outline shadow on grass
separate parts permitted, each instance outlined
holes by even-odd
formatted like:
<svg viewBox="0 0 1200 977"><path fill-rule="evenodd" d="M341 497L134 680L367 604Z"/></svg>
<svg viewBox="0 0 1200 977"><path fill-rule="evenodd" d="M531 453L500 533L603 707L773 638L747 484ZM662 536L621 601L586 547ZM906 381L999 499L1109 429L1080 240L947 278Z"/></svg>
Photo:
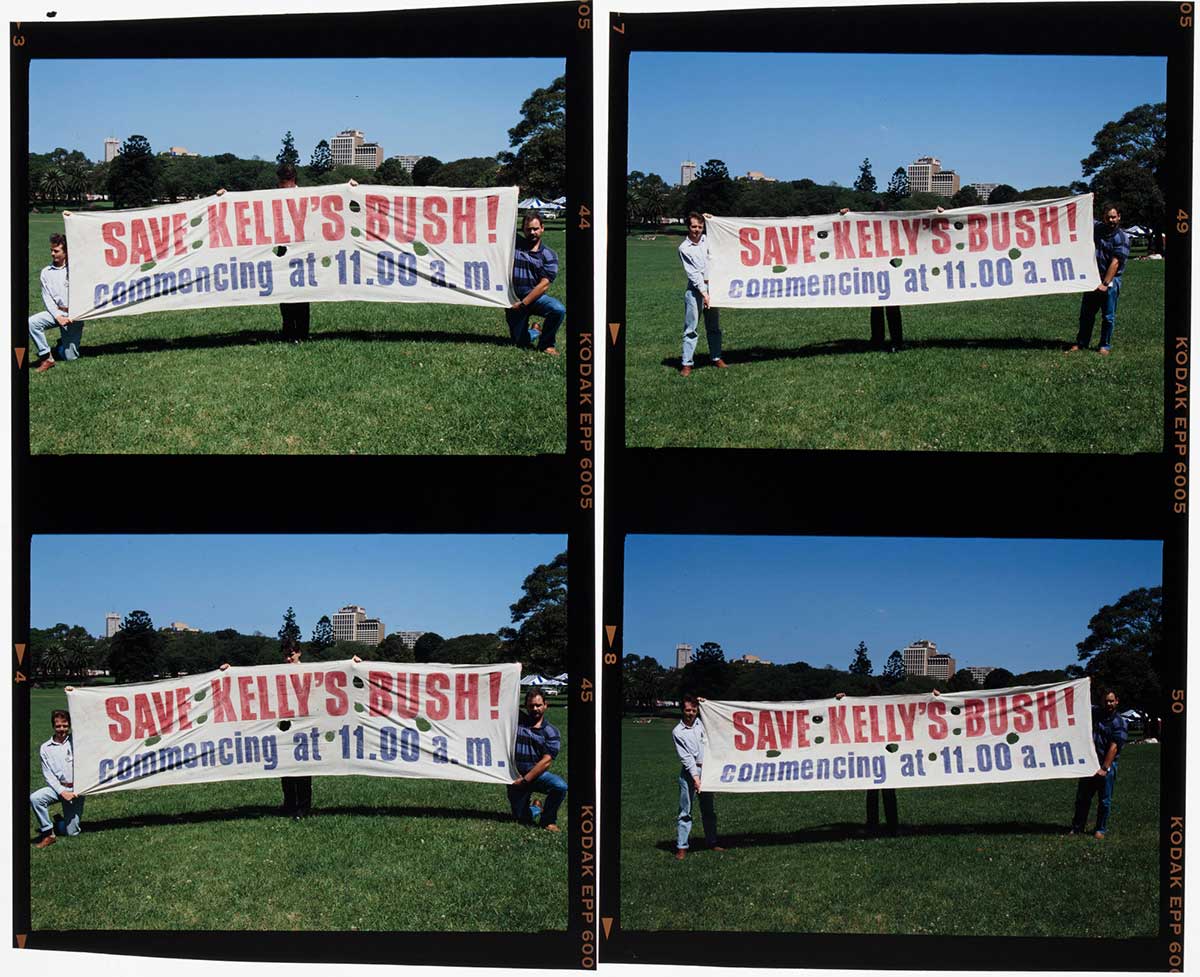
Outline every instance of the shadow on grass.
<svg viewBox="0 0 1200 977"><path fill-rule="evenodd" d="M88 343L84 348L85 358L176 350L216 349L263 345L286 346L278 331L260 329L200 336L189 336L172 339L150 338L104 343ZM405 342L428 342L500 347L513 345L508 335L485 336L476 334L429 330L399 330L378 332L364 329L345 329L316 332L304 344L316 344L332 340L355 340L371 344Z"/></svg>
<svg viewBox="0 0 1200 977"><path fill-rule="evenodd" d="M718 844L728 849L870 840L874 839L889 840L894 837L924 837L1033 835L1054 836L1067 834L1067 820L1055 823L1005 822L965 824L924 824L902 825L896 836L890 835L887 829L869 830L860 823L840 822L791 832L775 833L746 832L737 834L720 833ZM664 840L656 843L655 847L663 852L675 853L674 841ZM691 850L704 851L708 848L702 843Z"/></svg>
<svg viewBox="0 0 1200 977"><path fill-rule="evenodd" d="M795 360L823 356L837 356L884 352L867 340L843 339L811 344L788 349L757 346L723 351L722 358L729 365L746 364L776 360ZM924 349L1030 351L1062 351L1068 349L1069 341L1028 338L1006 338L984 339L948 337L941 339L906 341L901 352L915 354ZM679 369L682 364L681 357L671 357L660 360L663 366ZM711 357L697 356L695 365L697 369L711 366Z"/></svg>
<svg viewBox="0 0 1200 977"><path fill-rule="evenodd" d="M176 814L146 814L97 820L83 820L84 836L108 831L168 825L226 823L237 821L258 821L263 819L290 820L277 805L244 805L225 809L187 812ZM438 807L393 805L381 807L372 807L361 805L314 807L309 817L316 818L338 815L373 817L431 818L499 822L513 822L512 815L504 812Z"/></svg>

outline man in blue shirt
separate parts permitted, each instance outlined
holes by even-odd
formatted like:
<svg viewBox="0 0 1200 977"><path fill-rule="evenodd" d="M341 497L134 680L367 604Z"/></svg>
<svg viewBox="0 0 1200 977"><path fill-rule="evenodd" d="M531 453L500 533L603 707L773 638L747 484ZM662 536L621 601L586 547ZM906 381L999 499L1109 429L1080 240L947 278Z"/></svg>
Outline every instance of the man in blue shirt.
<svg viewBox="0 0 1200 977"><path fill-rule="evenodd" d="M1102 707L1093 707L1093 738L1100 767L1093 775L1079 779L1074 816L1070 833L1081 833L1084 829L1094 793L1099 795L1096 824L1094 836L1097 840L1103 840L1106 833L1117 769L1118 756L1128 737L1126 720L1117 712L1119 701L1117 693L1111 689L1106 692Z"/></svg>
<svg viewBox="0 0 1200 977"><path fill-rule="evenodd" d="M557 812L569 787L561 777L549 772L549 767L561 749L561 737L559 731L545 719L546 705L544 694L532 687L526 695L526 712L519 721L514 753L515 765L519 774L507 789L508 797L513 815L520 824L533 824L530 807L531 793L537 791L546 795L539 821L541 827L552 832L560 832L556 822Z"/></svg>
<svg viewBox="0 0 1200 977"><path fill-rule="evenodd" d="M1121 286L1121 276L1130 252L1129 237L1120 226L1120 213L1115 205L1105 205L1103 220L1094 224L1095 256L1101 282L1094 291L1084 293L1081 304L1078 333L1075 342L1066 352L1073 352L1089 347L1096 312L1102 313L1099 354L1110 355L1117 303Z"/></svg>
<svg viewBox="0 0 1200 977"><path fill-rule="evenodd" d="M523 223L523 237L518 238L515 249L512 281L513 289L518 298L506 312L506 319L514 345L527 348L530 344L529 316L540 313L543 317L538 348L549 355L557 355L555 344L556 333L565 316L565 308L562 303L546 294L551 284L557 276L559 266L557 254L542 242L543 227L541 219L536 213L526 214Z"/></svg>
<svg viewBox="0 0 1200 977"><path fill-rule="evenodd" d="M70 732L70 719L67 711L55 709L51 712L53 736L42 745L39 750L43 777L47 785L30 794L30 803L38 822L41 837L34 847L44 849L56 843L55 828L48 811L50 804L61 800L63 813L59 830L70 836L79 835L84 798L74 792L73 763L73 744Z"/></svg>
<svg viewBox="0 0 1200 977"><path fill-rule="evenodd" d="M83 324L71 319L68 312L69 289L69 274L66 236L56 233L50 235L51 263L40 272L40 280L44 310L28 317L29 332L41 361L34 372L43 373L55 366L59 359L72 360L79 358ZM56 325L60 328L60 342L52 351L44 331Z"/></svg>

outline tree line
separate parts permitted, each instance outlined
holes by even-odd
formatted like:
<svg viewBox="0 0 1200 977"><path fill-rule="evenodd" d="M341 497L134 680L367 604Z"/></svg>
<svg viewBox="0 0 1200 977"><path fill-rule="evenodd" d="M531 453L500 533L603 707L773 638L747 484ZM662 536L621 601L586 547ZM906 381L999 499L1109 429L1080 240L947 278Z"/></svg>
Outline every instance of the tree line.
<svg viewBox="0 0 1200 977"><path fill-rule="evenodd" d="M444 162L433 156L422 157L409 174L397 158L389 157L375 171L355 166L334 166L329 141L319 140L304 164L290 130L283 135L276 160L242 159L229 152L210 156L175 156L155 151L146 137L137 133L125 139L117 156L111 162L92 162L78 149L57 148L46 154L29 153L28 198L30 206L85 206L90 197L108 197L116 209L139 207L207 196L219 189L246 191L276 188L276 168L286 161L297 168L299 186L339 185L352 179L367 185L406 186L485 187L516 184L524 193L552 199L562 195L566 188L565 75L536 90L521 105L521 120L508 131L509 147L492 156L463 158Z"/></svg>
<svg viewBox="0 0 1200 977"><path fill-rule="evenodd" d="M110 638L93 638L82 626L60 623L49 629L30 629L30 647L33 678L37 682L81 684L107 674L117 683L137 682L212 670L227 662L234 667L280 663L282 648L285 643L298 643L305 661L343 661L356 655L367 661L473 664L519 661L525 673L556 675L567 670L567 555L564 551L547 564L536 566L522 583L522 594L510 607L511 625L493 633L460 635L447 638L427 631L409 648L397 634L387 635L378 646L335 640L330 617L322 616L305 642L292 607L287 607L275 638L258 633L247 636L234 629L182 633L155 626L146 610L133 610L123 618L120 630Z"/></svg>
<svg viewBox="0 0 1200 977"><path fill-rule="evenodd" d="M750 217L777 217L835 213L843 207L859 212L970 207L981 203L977 191L971 186L961 188L950 201L936 194L911 192L905 167L897 167L881 190L869 158L865 158L851 186L817 184L814 180L772 181L732 178L724 161L712 158L701 166L688 186L669 186L659 174L633 171L627 175L627 223L630 230L640 227L660 228L664 220L682 222L689 212ZM998 185L989 196L988 205L1023 200L1039 200L1090 192L1095 193L1097 207L1114 202L1121 210L1123 226L1142 224L1154 229L1166 226L1166 104L1140 105L1113 122L1106 123L1093 139L1093 151L1081 161L1082 179L1064 185L1017 188L1007 184Z"/></svg>
<svg viewBox="0 0 1200 977"><path fill-rule="evenodd" d="M875 673L865 641L857 645L845 670L827 664L819 668L803 662L781 665L726 660L723 648L716 642L701 643L685 668L668 670L652 657L627 654L622 659L622 700L625 711L655 711L657 701L677 702L686 692L721 700L784 701L828 698L839 692L857 696L919 694L934 690L965 691L1059 682L1089 676L1096 696L1101 689L1115 688L1120 696L1122 709L1132 707L1164 715L1162 588L1158 587L1132 590L1114 604L1101 607L1088 623L1088 635L1076 645L1077 661L1060 668L1015 673L999 667L990 672L981 687L970 673L960 669L948 681L904 674L902 651L893 649L879 675Z"/></svg>

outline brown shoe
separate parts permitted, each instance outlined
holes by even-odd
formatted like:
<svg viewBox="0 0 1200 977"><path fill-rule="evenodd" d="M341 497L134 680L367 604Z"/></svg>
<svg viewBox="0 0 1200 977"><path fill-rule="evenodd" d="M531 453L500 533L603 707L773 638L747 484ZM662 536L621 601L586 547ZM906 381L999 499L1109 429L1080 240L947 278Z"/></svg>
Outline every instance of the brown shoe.
<svg viewBox="0 0 1200 977"><path fill-rule="evenodd" d="M1101 347L1098 349L1098 353L1103 356L1109 356L1111 352L1109 348L1105 347Z"/></svg>
<svg viewBox="0 0 1200 977"><path fill-rule="evenodd" d="M51 357L47 356L38 367L36 367L35 372L39 373L43 373L57 365L55 360Z"/></svg>
<svg viewBox="0 0 1200 977"><path fill-rule="evenodd" d="M41 840L35 844L34 848L43 849L48 848L56 842L56 836L52 833L48 834Z"/></svg>
<svg viewBox="0 0 1200 977"><path fill-rule="evenodd" d="M725 847L718 845L712 845L710 848L711 851L718 852L723 852L727 850Z"/></svg>
<svg viewBox="0 0 1200 977"><path fill-rule="evenodd" d="M690 376L693 368L689 365L683 365L680 370L680 377L686 378Z"/></svg>
<svg viewBox="0 0 1200 977"><path fill-rule="evenodd" d="M1080 351L1080 346L1076 344L1072 344L1069 348L1064 351L1064 355L1069 353L1076 352Z"/></svg>
<svg viewBox="0 0 1200 977"><path fill-rule="evenodd" d="M548 347L543 350L544 354L545 353L552 356L557 356L559 351L554 347Z"/></svg>
<svg viewBox="0 0 1200 977"><path fill-rule="evenodd" d="M560 833L560 829L557 824L551 823L543 826L544 830L549 831L553 833Z"/></svg>
<svg viewBox="0 0 1200 977"><path fill-rule="evenodd" d="M687 850L682 848L676 848L675 859L678 860L685 860Z"/></svg>
<svg viewBox="0 0 1200 977"><path fill-rule="evenodd" d="M727 368L727 364L720 357L712 361L712 365L718 368Z"/></svg>

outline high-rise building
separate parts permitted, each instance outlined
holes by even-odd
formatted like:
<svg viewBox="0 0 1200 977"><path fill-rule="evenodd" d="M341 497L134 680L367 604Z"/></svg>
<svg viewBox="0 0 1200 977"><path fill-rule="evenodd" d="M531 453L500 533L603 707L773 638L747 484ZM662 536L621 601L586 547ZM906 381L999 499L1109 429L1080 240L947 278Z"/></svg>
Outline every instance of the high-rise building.
<svg viewBox="0 0 1200 977"><path fill-rule="evenodd" d="M104 162L111 162L120 153L120 140L114 137L109 137L104 140Z"/></svg>
<svg viewBox="0 0 1200 977"><path fill-rule="evenodd" d="M952 197L960 188L960 177L954 170L942 170L940 161L937 157L927 156L917 159L907 167L909 189L909 193L933 193L947 198Z"/></svg>
<svg viewBox="0 0 1200 977"><path fill-rule="evenodd" d="M988 203L991 193L1000 185L995 183L973 183L968 185L975 190L981 203Z"/></svg>
<svg viewBox="0 0 1200 977"><path fill-rule="evenodd" d="M366 609L357 605L346 605L332 615L332 623L335 641L357 641L357 624L366 620Z"/></svg>
<svg viewBox="0 0 1200 977"><path fill-rule="evenodd" d="M346 165L351 165L369 169L376 169L383 163L383 149L378 143L366 142L362 131L350 129L339 132L330 142L331 161L334 167Z"/></svg>
<svg viewBox="0 0 1200 977"><path fill-rule="evenodd" d="M692 646L689 644L678 644L675 649L676 657L676 668L681 669L692 660Z"/></svg>
<svg viewBox="0 0 1200 977"><path fill-rule="evenodd" d="M427 632L422 631L409 630L394 631L393 634L398 636L405 647L412 649L419 638Z"/></svg>
<svg viewBox="0 0 1200 977"><path fill-rule="evenodd" d="M375 646L381 643L385 636L385 627L381 620L374 618L368 618L356 623L355 642Z"/></svg>
<svg viewBox="0 0 1200 977"><path fill-rule="evenodd" d="M946 198L952 198L960 189L960 177L954 170L942 170L931 177L931 192Z"/></svg>
<svg viewBox="0 0 1200 977"><path fill-rule="evenodd" d="M382 164L384 157L382 148L378 143L364 143L354 147L354 165L366 169L373 170L378 168Z"/></svg>
<svg viewBox="0 0 1200 977"><path fill-rule="evenodd" d="M691 183L695 178L696 170L696 163L693 161L683 161L681 164L680 174L681 172L680 185L685 187Z"/></svg>
<svg viewBox="0 0 1200 977"><path fill-rule="evenodd" d="M909 676L923 676L927 674L927 665L928 659L931 654L937 655L937 648L936 643L922 639L913 642L902 651L903 661L905 674Z"/></svg>
<svg viewBox="0 0 1200 977"><path fill-rule="evenodd" d="M989 674L995 670L995 667L989 666L968 666L965 670L971 675L978 686L983 686Z"/></svg>
<svg viewBox="0 0 1200 977"><path fill-rule="evenodd" d="M121 629L121 618L119 614L115 612L107 612L105 619L105 635L108 639L112 637Z"/></svg>
<svg viewBox="0 0 1200 977"><path fill-rule="evenodd" d="M948 681L953 676L956 670L955 658L947 654L932 654L926 660L926 676Z"/></svg>

